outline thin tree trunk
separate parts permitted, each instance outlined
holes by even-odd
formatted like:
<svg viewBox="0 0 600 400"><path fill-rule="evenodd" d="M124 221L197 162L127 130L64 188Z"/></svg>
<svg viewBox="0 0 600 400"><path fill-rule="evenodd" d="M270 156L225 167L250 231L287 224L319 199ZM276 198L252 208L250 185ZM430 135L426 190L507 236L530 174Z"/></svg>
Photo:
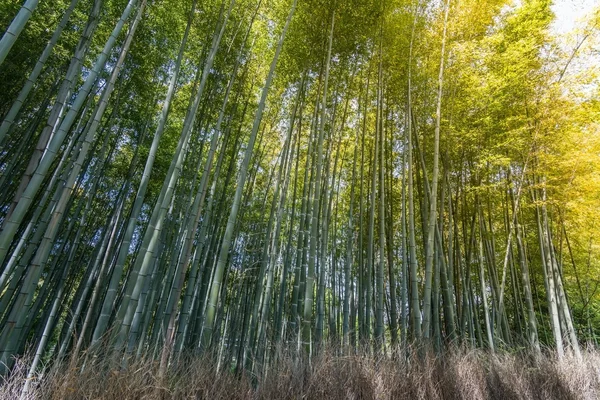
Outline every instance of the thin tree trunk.
<svg viewBox="0 0 600 400"><path fill-rule="evenodd" d="M23 5L11 23L0 41L0 65L2 65L10 50L18 38L32 14L38 6L39 0L27 0Z"/></svg>
<svg viewBox="0 0 600 400"><path fill-rule="evenodd" d="M261 121L267 97L273 78L274 73L286 33L294 13L296 6L296 0L294 0L293 4L279 40L263 90L254 121L252 130L238 177L235 194L222 242L214 277L211 286L210 293L204 320L201 342L201 347L204 351L208 349L212 336L218 298L229 255L229 250L231 245L234 227L236 221L243 189L247 176L250 160L252 156L254 145Z"/></svg>

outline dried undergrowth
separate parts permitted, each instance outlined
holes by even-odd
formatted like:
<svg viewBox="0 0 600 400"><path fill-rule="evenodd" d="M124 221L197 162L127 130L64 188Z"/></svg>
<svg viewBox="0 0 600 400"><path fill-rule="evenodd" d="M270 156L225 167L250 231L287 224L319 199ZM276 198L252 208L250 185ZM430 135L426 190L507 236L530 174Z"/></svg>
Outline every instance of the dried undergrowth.
<svg viewBox="0 0 600 400"><path fill-rule="evenodd" d="M170 367L164 377L160 376L159 361L140 360L124 365L122 361L107 357L85 355L49 369L33 381L26 399L117 399L121 400L138 399L351 399L468 399L529 400L564 399L583 400L600 398L600 354L594 350L585 351L581 360L569 357L559 360L551 354L536 358L528 354L492 354L481 351L454 350L441 355L411 350L398 351L393 356L345 355L330 349L309 361L288 355L279 357L267 368L255 368L253 373L217 368L210 358L189 357ZM27 361L20 359L11 374L0 383L0 399L18 399L27 375Z"/></svg>

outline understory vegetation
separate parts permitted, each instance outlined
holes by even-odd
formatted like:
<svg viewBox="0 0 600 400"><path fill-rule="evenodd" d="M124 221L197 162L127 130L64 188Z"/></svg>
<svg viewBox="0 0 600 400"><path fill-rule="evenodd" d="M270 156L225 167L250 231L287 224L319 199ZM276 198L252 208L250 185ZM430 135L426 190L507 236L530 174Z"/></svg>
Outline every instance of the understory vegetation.
<svg viewBox="0 0 600 400"><path fill-rule="evenodd" d="M27 398L36 399L121 399L125 400L144 399L232 399L346 399L485 400L545 400L549 399L582 400L597 399L600 395L600 355L594 350L584 351L582 358L567 357L559 360L550 349L541 356L527 352L492 354L485 351L469 349L455 349L445 352L443 356L429 352L425 354L412 347L393 353L392 357L378 357L367 354L344 355L331 349L324 349L310 363L287 352L280 353L276 361L262 369L258 376L235 368L225 369L214 362L214 357L183 357L177 365L161 377L158 363L149 358L137 358L123 368L121 359L108 356L104 353L83 355L62 365L51 368L42 376L36 377ZM0 389L0 398L6 399L19 398L22 390L22 380L27 377L28 359L20 359Z"/></svg>

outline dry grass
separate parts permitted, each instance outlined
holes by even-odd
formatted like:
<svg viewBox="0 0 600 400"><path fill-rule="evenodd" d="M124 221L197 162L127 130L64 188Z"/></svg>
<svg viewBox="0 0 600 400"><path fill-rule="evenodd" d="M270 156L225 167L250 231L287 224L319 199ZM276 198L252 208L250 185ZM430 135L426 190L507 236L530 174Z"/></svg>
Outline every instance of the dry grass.
<svg viewBox="0 0 600 400"><path fill-rule="evenodd" d="M401 356L390 357L360 356L340 356L331 351L325 351L310 363L291 356L279 357L277 363L270 366L260 378L247 373L237 374L227 370L217 373L214 363L208 358L198 358L186 360L169 369L165 378L159 378L159 362L144 360L130 363L126 369L114 358L90 357L51 368L31 386L28 399L208 399L439 399L500 399L504 400L519 399L600 399L600 353L593 350L585 352L582 360L567 358L560 361L549 355L536 359L527 355L505 354L492 355L481 351L456 350L437 357L433 354L422 356L413 351L403 351ZM0 399L18 399L27 371L25 362L19 359L12 373L0 384Z"/></svg>

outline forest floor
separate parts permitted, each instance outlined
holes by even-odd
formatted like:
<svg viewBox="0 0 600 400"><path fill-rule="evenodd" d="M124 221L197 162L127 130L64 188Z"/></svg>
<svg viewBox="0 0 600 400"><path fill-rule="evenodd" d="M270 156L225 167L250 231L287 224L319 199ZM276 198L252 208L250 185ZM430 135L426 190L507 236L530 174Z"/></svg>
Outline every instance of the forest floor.
<svg viewBox="0 0 600 400"><path fill-rule="evenodd" d="M290 357L282 357L258 377L247 372L236 374L236 370L223 370L204 357L180 361L177 367L168 369L165 376L161 378L159 361L139 361L130 363L127 368L107 358L87 357L85 369L80 367L83 359L50 369L42 376L35 379L25 399L208 399L456 399L496 399L500 400L521 399L600 399L600 353L595 350L585 350L581 360L568 355L560 360L555 356L546 355L536 358L529 354L500 353L492 354L481 351L456 351L437 356L432 353L425 356L403 352L403 357L343 356L327 350L309 363ZM19 399L27 373L27 361L19 360L15 369L0 385L0 399Z"/></svg>

